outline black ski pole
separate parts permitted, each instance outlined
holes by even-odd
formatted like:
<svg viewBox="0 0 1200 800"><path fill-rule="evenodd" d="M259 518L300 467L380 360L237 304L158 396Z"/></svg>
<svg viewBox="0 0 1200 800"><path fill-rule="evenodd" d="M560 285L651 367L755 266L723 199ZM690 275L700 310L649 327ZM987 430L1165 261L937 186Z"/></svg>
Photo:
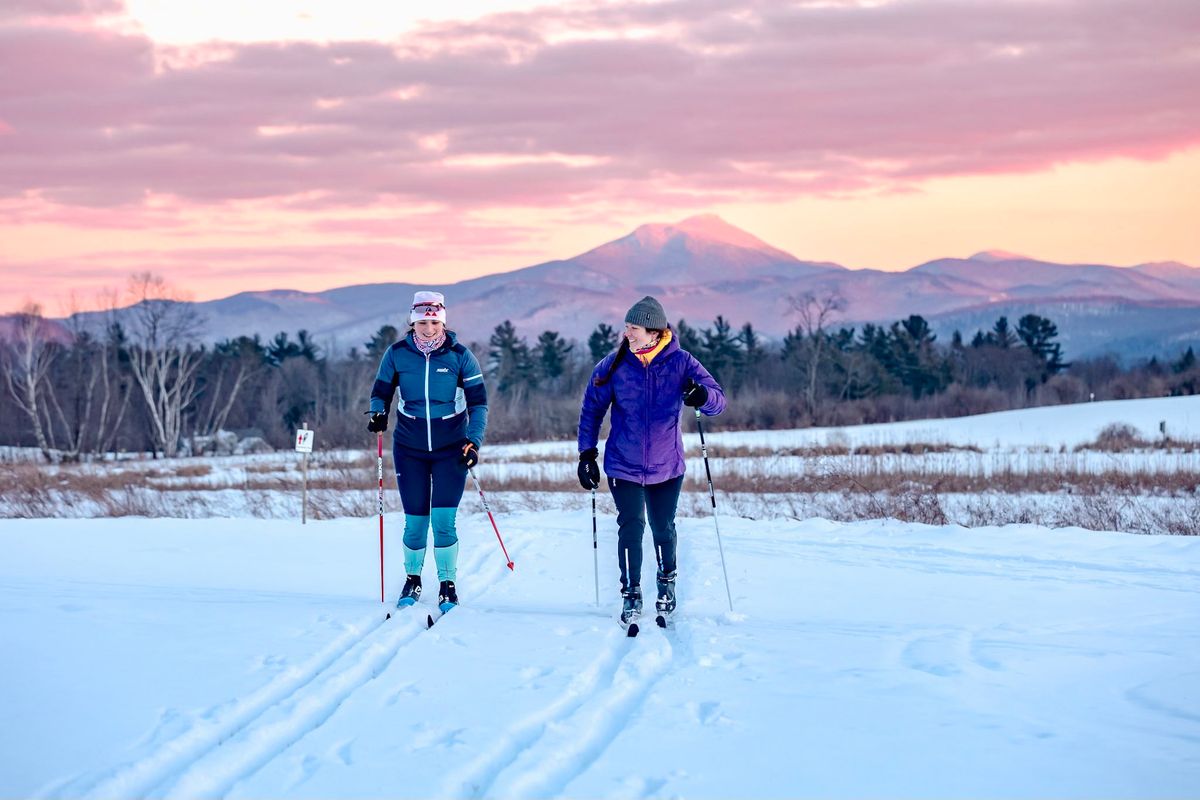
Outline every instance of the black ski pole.
<svg viewBox="0 0 1200 800"><path fill-rule="evenodd" d="M594 486L591 490L592 510L593 544L594 566L595 594L595 598L596 606L599 607L598 567L597 521L596 490Z"/></svg>
<svg viewBox="0 0 1200 800"><path fill-rule="evenodd" d="M696 421L700 439L708 486L719 550L730 612L734 611L723 551L715 500L715 493L713 485L701 419L701 411L696 407L695 412Z"/></svg>

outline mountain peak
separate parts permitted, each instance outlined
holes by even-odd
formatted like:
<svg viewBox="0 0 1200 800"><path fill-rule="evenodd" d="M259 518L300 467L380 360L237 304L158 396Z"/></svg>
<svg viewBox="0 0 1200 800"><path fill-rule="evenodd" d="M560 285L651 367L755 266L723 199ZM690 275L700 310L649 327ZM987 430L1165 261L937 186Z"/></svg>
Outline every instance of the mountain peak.
<svg viewBox="0 0 1200 800"><path fill-rule="evenodd" d="M1023 261L1034 260L1024 255L997 249L992 249L979 252L970 256L967 260L990 263L1006 261Z"/></svg>
<svg viewBox="0 0 1200 800"><path fill-rule="evenodd" d="M672 238L681 235L707 243L728 245L747 249L772 253L790 261L793 258L749 233L728 223L716 214L707 213L691 216L675 224L657 223L644 224L634 230L632 236L645 245L660 246Z"/></svg>

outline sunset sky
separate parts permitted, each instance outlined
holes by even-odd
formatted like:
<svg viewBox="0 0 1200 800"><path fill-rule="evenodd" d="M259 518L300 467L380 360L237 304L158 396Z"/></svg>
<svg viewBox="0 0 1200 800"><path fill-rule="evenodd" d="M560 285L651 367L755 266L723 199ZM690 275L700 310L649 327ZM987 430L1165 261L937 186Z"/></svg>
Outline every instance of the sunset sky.
<svg viewBox="0 0 1200 800"><path fill-rule="evenodd" d="M1174 260L1200 267L1200 3L1195 0L810 0L625 0L573 3L362 0L4 0L0 19L0 313L34 300L51 316L97 305L100 291L121 289L132 272L150 270L199 300L272 287L317 290L358 283L409 281L437 285L577 254L642 225L711 212L802 259L833 261L852 268L904 269L933 258L999 248L1053 261L1117 264Z"/></svg>

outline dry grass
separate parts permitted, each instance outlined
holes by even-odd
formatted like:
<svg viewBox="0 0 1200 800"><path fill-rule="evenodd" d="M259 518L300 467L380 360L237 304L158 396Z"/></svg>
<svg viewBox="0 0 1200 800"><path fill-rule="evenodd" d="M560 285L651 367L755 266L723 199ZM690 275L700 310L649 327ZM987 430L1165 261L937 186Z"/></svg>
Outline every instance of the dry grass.
<svg viewBox="0 0 1200 800"><path fill-rule="evenodd" d="M864 453L837 444L820 448L724 448L710 460L721 513L752 517L822 517L843 521L885 518L936 525L955 524L970 526L1027 523L1146 533L1200 535L1200 473L1185 459L1160 472L1128 468L1094 472L1073 468L1069 457L1032 470L1001 469L987 477L951 472L933 465L907 470L867 458L848 465L837 457ZM51 467L22 463L0 465L0 516L29 518L79 516L205 517L228 513L229 498L216 490L235 490L238 513L265 519L299 514L302 474L297 460L241 461L226 470L212 462L166 466L159 464L120 464L102 470L78 465ZM373 515L376 511L376 460L373 454L324 454L309 460L309 516L314 520ZM581 494L572 469L558 468L528 478L502 469L479 474L496 513L555 508ZM703 470L690 471L679 513L696 516L712 514ZM1099 436L1095 448L1114 453L1154 446L1116 427ZM891 456L978 450L934 445L871 448L874 455ZM575 457L521 455L503 461L512 464L560 464ZM805 457L801 473L779 474L778 456ZM389 457L386 469L386 511L399 511ZM762 473L744 463L762 456ZM724 458L743 459L736 471ZM466 502L474 500L473 487L468 483Z"/></svg>
<svg viewBox="0 0 1200 800"><path fill-rule="evenodd" d="M1093 441L1075 448L1075 452L1092 451L1114 453L1154 451L1160 451L1180 453L1192 453L1200 451L1200 442L1189 440L1179 440L1164 436L1153 441L1143 438L1136 429L1126 423L1114 423L1104 427Z"/></svg>

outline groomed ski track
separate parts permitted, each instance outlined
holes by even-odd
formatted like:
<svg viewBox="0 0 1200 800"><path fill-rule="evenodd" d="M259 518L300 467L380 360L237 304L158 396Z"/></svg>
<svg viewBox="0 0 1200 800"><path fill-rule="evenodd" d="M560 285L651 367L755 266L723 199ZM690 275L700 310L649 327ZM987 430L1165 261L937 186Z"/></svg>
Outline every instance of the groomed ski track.
<svg viewBox="0 0 1200 800"><path fill-rule="evenodd" d="M629 640L618 623L614 524L602 528L601 607L593 605L590 515L525 513L502 518L516 572L509 573L482 516L467 519L458 581L462 605L426 631L427 601L405 611L318 593L299 602L284 595L251 596L253 604L278 603L288 630L261 644L242 633L198 704L141 708L134 737L107 746L105 760L63 771L37 794L49 797L419 797L735 796L749 784L763 796L953 795L1030 794L1076 796L1079 785L1133 795L1151 769L1162 795L1178 794L1200 770L1194 751L1199 713L1194 699L1196 594L1200 581L1194 541L1028 528L974 531L883 523L723 521L736 614L728 615L711 519L680 519L681 604L672 628L660 629L646 616L640 636ZM340 519L313 533L339 553L359 522ZM214 539L198 521L178 524L210 550ZM212 601L206 592L170 606L174 610ZM968 762L970 771L937 771L930 764ZM289 567L306 575L312 568L307 557Z"/></svg>
<svg viewBox="0 0 1200 800"><path fill-rule="evenodd" d="M56 796L68 793L90 798L141 797L193 798L198 797L223 797L234 786L324 724L348 698L371 682L416 639L427 631L425 620L426 606L421 604L411 609L396 609L391 598L346 627L345 632L303 663L286 669L253 694L203 713L188 730L140 759L117 767L109 773L77 780L53 789ZM459 568L486 580L483 590L498 580L504 568L484 563L486 552L479 548Z"/></svg>
<svg viewBox="0 0 1200 800"><path fill-rule="evenodd" d="M436 630L425 625L429 602L397 610L391 597L386 604L373 608L303 663L287 668L252 694L199 713L188 729L137 759L102 773L78 776L53 786L47 796L77 796L98 799L118 797L208 798L237 796L237 787L292 750L300 750L348 700L369 693L369 685L391 665L402 661L418 640L429 639L444 648L454 643L437 639L454 636L451 619L482 613L472 606L457 608L449 621L438 616ZM438 795L447 797L544 796L557 794L593 762L641 705L656 682L671 668L679 634L651 627L636 639L628 639L614 617L620 598L612 594L613 615L591 606L576 616L599 646L587 660L590 665L549 701L514 720L506 729L497 732L490 746L449 775ZM472 595L472 603L486 609L488 593L509 571L486 547L476 547L460 564L460 572L479 588ZM486 611L504 617L522 613L534 617L570 617L552 609L496 607Z"/></svg>

